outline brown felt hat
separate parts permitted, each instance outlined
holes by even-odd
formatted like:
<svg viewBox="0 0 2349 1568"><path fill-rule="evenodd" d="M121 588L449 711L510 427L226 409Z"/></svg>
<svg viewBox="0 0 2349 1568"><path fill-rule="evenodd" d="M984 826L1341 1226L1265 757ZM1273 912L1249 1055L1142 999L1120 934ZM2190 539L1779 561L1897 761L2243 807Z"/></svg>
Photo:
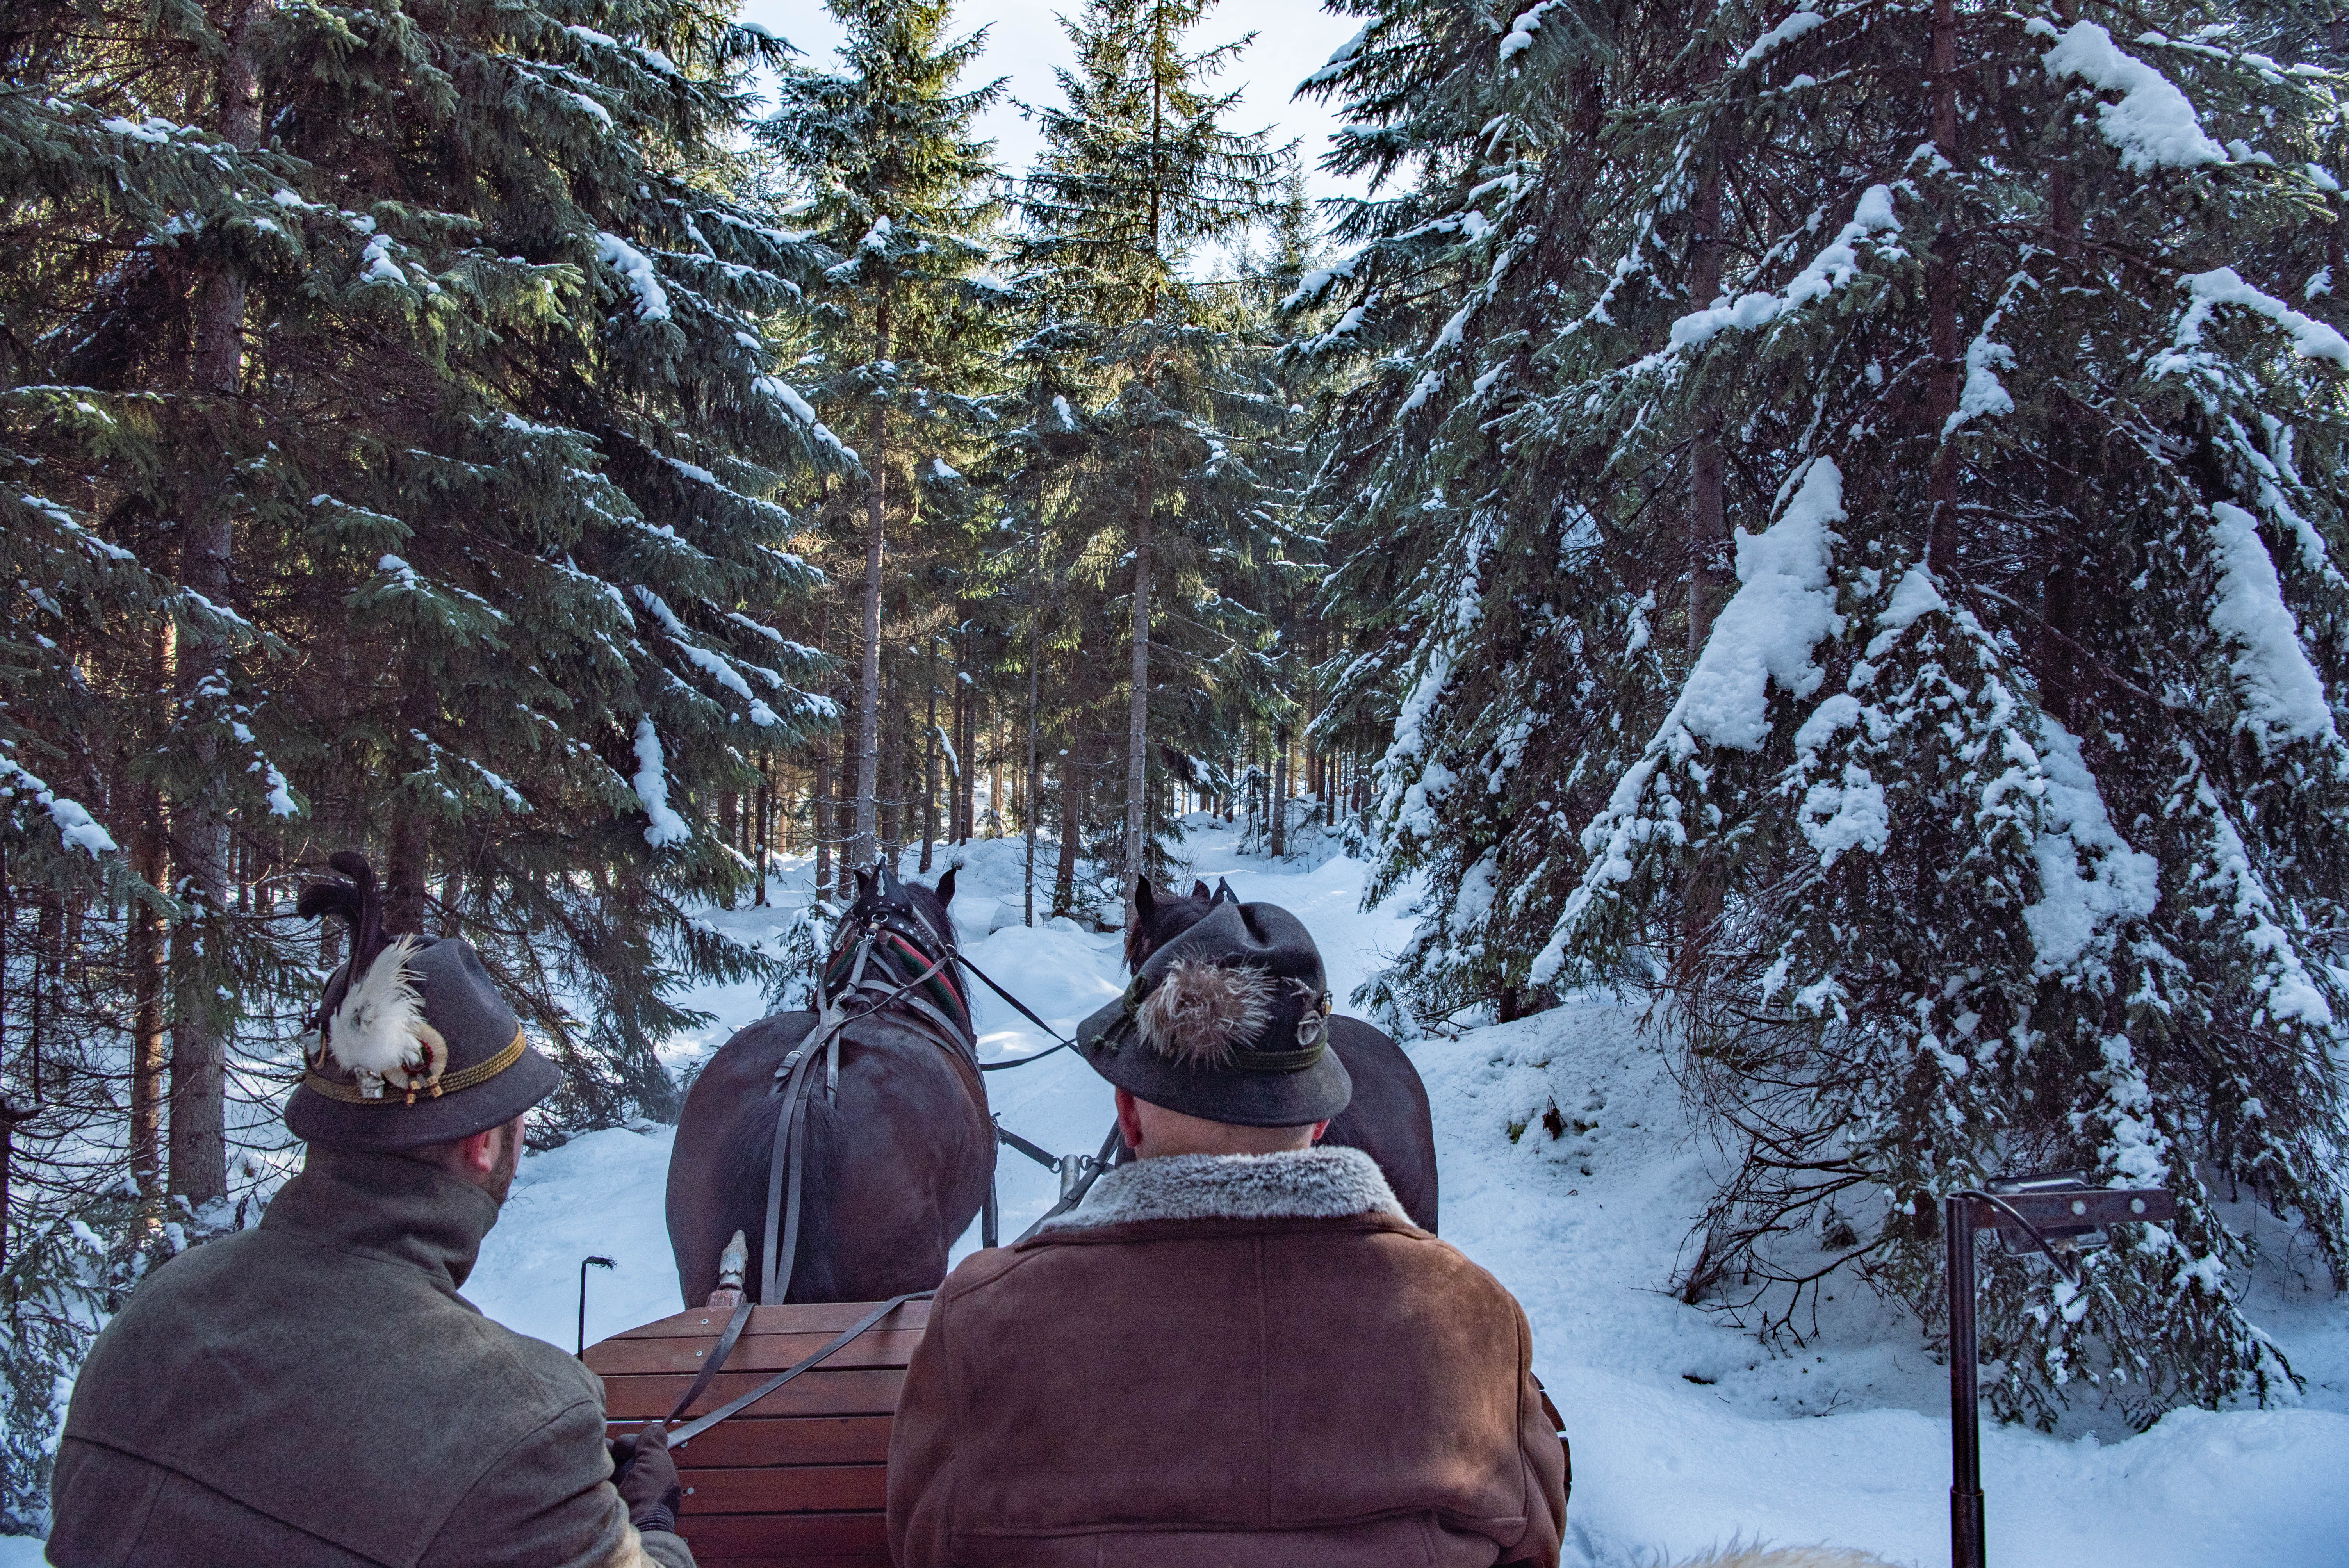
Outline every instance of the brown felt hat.
<svg viewBox="0 0 2349 1568"><path fill-rule="evenodd" d="M1119 1000L1081 1022L1076 1047L1103 1078L1152 1103L1202 1119L1247 1127L1298 1127L1335 1117L1350 1100L1352 1082L1342 1061L1327 1047L1330 999L1319 951L1301 922L1279 905L1218 902L1207 915L1151 954Z"/></svg>
<svg viewBox="0 0 2349 1568"><path fill-rule="evenodd" d="M473 946L463 940L386 933L375 873L364 855L340 851L328 862L349 881L311 884L296 906L303 916L339 915L351 924L351 958L328 980L314 1036L305 1049L304 1074L285 1109L289 1129L305 1140L362 1150L392 1151L448 1141L502 1125L539 1103L560 1084L558 1069L527 1045L518 1018L495 987Z"/></svg>

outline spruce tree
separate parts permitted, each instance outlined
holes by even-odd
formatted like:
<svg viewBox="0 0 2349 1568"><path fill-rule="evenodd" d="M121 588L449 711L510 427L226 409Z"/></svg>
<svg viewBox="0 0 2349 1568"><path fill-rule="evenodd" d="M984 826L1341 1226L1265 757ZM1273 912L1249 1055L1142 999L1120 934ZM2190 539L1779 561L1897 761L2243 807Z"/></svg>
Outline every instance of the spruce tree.
<svg viewBox="0 0 2349 1568"><path fill-rule="evenodd" d="M1147 873L1155 840L1149 799L1151 658L1154 573L1171 544L1179 568L1185 539L1211 540L1254 500L1255 480L1221 430L1234 387L1221 377L1232 335L1184 268L1200 245L1237 235L1274 208L1290 150L1271 148L1265 134L1235 132L1224 124L1238 93L1214 91L1213 79L1253 37L1191 53L1184 38L1205 17L1209 0L1090 0L1075 20L1064 21L1078 63L1056 72L1067 104L1041 111L1045 153L1025 184L1019 272L1050 278L1059 328L1083 358L1088 396L1079 414L1099 445L1092 498L1102 515L1131 518L1132 575L1122 878Z"/></svg>
<svg viewBox="0 0 2349 1568"><path fill-rule="evenodd" d="M803 191L811 232L843 258L826 272L819 298L820 407L862 434L863 580L854 821L845 863L859 868L874 860L881 737L884 569L893 484L904 516L919 511L921 488L952 484L980 416L993 294L983 275L994 219L992 144L972 139L973 120L1000 96L1000 81L961 92L955 86L984 50L984 33L949 39L950 0L832 0L830 8L846 28L842 73L790 72L781 79L779 110L761 126L761 138Z"/></svg>
<svg viewBox="0 0 2349 1568"><path fill-rule="evenodd" d="M1337 438L1388 488L1354 513L1358 585L1399 570L1408 692L1381 778L1386 878L1429 867L1428 921L1386 994L1441 1012L1505 990L1603 978L1658 987L1677 1004L1694 1080L1740 1161L1706 1216L1682 1289L1780 1325L1845 1267L1934 1316L1940 1196L2002 1169L2085 1166L2098 1181L2174 1187L2180 1220L2124 1231L2074 1286L2014 1259L1990 1264L1983 1315L2000 1412L2045 1420L2083 1384L2142 1420L2173 1402L2263 1393L2286 1371L2226 1284L2248 1253L2212 1206L2211 1172L2247 1180L2344 1274L2340 981L2318 945L2339 924L2348 812L2338 380L2349 346L2330 321L2339 129L2329 77L2299 67L2260 14L2046 5L1988 11L1943 4L1901 13L1718 7L1694 39L1678 22L1543 5L1488 32L1428 8L1382 15L1336 72L1368 144L1447 96L1466 106L1419 194L1442 208L1375 234L1328 278L1329 295L1423 346L1358 371ZM1448 296L1394 305L1402 247L1441 231L1461 247Z"/></svg>
<svg viewBox="0 0 2349 1568"><path fill-rule="evenodd" d="M95 819L129 854L145 908L171 920L170 996L148 1000L165 957L145 915L129 923L136 1008L132 1162L162 1118L151 1080L171 1033L172 1183L198 1200L219 1194L221 1039L268 1056L264 1019L316 981L280 968L265 923L226 915L225 856L267 916L298 856L367 842L382 857L398 921L471 935L575 1070L563 1115L596 1119L668 1101L652 1043L682 1020L662 994L673 973L744 973L750 964L683 913L745 874L725 847L690 829L698 795L740 779L750 738L795 737L821 716L800 686L809 655L771 624L810 575L782 547L794 523L766 494L825 441L805 400L774 374L760 319L793 305L814 253L723 192L739 173L726 144L752 68L781 46L689 5L548 11L125 13L93 31L68 7L11 36L42 92L9 96L28 128L11 177L41 222L8 263L13 459L42 475L41 536L99 557L123 585L111 599L57 597L58 570L27 576L43 703L15 711L36 745L107 780Z"/></svg>

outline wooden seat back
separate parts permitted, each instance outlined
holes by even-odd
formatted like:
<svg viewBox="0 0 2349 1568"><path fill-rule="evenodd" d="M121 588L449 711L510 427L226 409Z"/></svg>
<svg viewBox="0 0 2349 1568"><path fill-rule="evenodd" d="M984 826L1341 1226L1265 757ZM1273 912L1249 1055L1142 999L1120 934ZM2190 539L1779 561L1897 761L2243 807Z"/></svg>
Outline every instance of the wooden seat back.
<svg viewBox="0 0 2349 1568"><path fill-rule="evenodd" d="M927 1323L929 1302L906 1303L814 1368L676 1451L683 1492L678 1526L704 1568L885 1568L890 1563L885 1529L885 1466L891 1425L905 1367ZM587 1347L584 1360L604 1381L613 1436L632 1431L644 1420L667 1417L714 1346L730 1314L721 1309L694 1309L626 1332ZM876 1306L874 1303L757 1306L724 1367L684 1418L718 1408L814 1352Z"/></svg>

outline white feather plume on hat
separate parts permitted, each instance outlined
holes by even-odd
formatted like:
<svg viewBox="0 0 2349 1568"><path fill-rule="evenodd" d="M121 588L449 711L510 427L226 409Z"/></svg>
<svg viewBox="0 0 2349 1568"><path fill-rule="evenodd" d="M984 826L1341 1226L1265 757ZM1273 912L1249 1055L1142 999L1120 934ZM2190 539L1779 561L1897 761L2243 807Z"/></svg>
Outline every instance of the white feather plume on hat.
<svg viewBox="0 0 2349 1568"><path fill-rule="evenodd" d="M419 1065L429 1066L436 1051L445 1051L438 1033L423 1017L422 1000L406 964L419 946L413 935L400 935L390 941L347 989L327 1028L325 1047L334 1059L365 1084L398 1075L404 1079Z"/></svg>
<svg viewBox="0 0 2349 1568"><path fill-rule="evenodd" d="M1276 982L1266 971L1250 965L1226 965L1202 960L1185 959L1175 962L1135 1012L1142 1039L1169 1059L1202 1068L1227 1065L1236 1049L1253 1043L1270 1019Z"/></svg>

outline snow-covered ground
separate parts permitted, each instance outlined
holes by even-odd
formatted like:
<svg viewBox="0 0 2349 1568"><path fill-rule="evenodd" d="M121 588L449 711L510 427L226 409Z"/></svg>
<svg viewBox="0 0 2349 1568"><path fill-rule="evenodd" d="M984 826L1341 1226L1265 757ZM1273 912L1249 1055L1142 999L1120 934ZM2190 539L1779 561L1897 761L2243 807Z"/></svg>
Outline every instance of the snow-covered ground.
<svg viewBox="0 0 2349 1568"><path fill-rule="evenodd" d="M1542 1016L1413 1047L1435 1105L1445 1235L1501 1277L1526 1305L1536 1330L1538 1369L1566 1416L1577 1461L1568 1562L1595 1568L1646 1568L1737 1539L1858 1546L1920 1567L1947 1562L1948 1422L1943 1369L1926 1356L1916 1326L1856 1285L1837 1292L1805 1349L1775 1353L1665 1290L1671 1260L1704 1189L1703 1161L1656 1037L1613 998L1586 995ZM1991 1558L2002 1568L2261 1568L2349 1562L2349 1313L2329 1292L2320 1266L2302 1279L2280 1243L2277 1268L2254 1283L2255 1312L2310 1381L2306 1394L2280 1408L2176 1412L2145 1435L2083 1415L2059 1438L1996 1426L1983 1431ZM468 1293L493 1317L568 1346L574 1333L580 1259L594 1253L616 1261L587 1284L590 1340L679 1307L661 1214L667 1129L598 1132L525 1161L505 1219L490 1238ZM1119 939L1067 923L988 931L1019 910L1021 844L996 840L969 846L953 911L970 957L1063 1031L1122 988ZM1397 908L1359 909L1365 867L1321 850L1284 865L1238 854L1237 833L1193 817L1180 882L1227 874L1243 897L1287 905L1314 930L1341 998L1402 944L1409 923ZM1111 1121L1107 1087L1066 1051L988 1082L1006 1125L1055 1151L1094 1149ZM807 897L802 867L775 882L776 908L714 913L712 922L743 943L777 941ZM696 996L716 1021L671 1047L684 1067L764 1010L746 986ZM1006 1235L1014 1234L1052 1201L1052 1177L1007 1151L1000 1164ZM986 1055L1019 1055L1049 1043L982 987L977 998ZM1540 1118L1555 1103L1566 1131L1552 1139Z"/></svg>

